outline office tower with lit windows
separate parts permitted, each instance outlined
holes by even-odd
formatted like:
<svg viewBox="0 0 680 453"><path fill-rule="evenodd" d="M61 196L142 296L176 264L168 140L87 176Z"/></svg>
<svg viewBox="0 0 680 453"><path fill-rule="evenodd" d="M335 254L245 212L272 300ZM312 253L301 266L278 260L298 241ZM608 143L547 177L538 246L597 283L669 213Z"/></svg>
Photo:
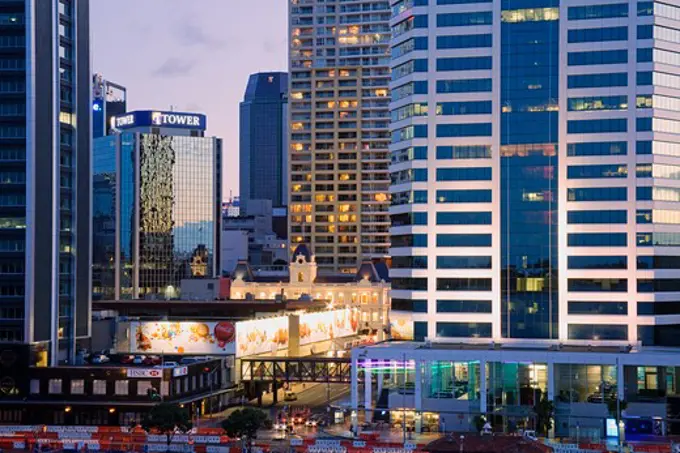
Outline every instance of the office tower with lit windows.
<svg viewBox="0 0 680 453"><path fill-rule="evenodd" d="M111 119L112 117L123 114L127 111L126 96L126 88L120 85L105 79L102 74L94 74L92 80L92 108L93 138L97 138L108 134L112 128Z"/></svg>
<svg viewBox="0 0 680 453"><path fill-rule="evenodd" d="M680 5L647 1L541 0L392 0L391 89L392 300L394 313L411 312L415 338L452 339L468 338L630 342L664 346L680 344L680 64Z"/></svg>
<svg viewBox="0 0 680 453"><path fill-rule="evenodd" d="M389 240L389 172L389 114L388 110L389 56L389 5L387 0L328 1L312 0L289 0L290 34L290 65L289 222L289 237L292 248L301 243L308 244L316 258L320 272L356 272L362 259L383 257L388 254Z"/></svg>
<svg viewBox="0 0 680 453"><path fill-rule="evenodd" d="M147 111L136 111L113 117L114 132L94 140L93 153L92 272L92 296L94 300L116 300L149 298L166 299L178 298L181 279L212 277L219 275L220 236L222 216L221 170L221 139L205 136L206 116L193 113Z"/></svg>
<svg viewBox="0 0 680 453"><path fill-rule="evenodd" d="M0 3L0 187L0 343L31 344L33 363L44 366L73 361L78 342L90 336L90 293L89 264L90 256L89 195L91 137L89 7L88 0L5 1Z"/></svg>
<svg viewBox="0 0 680 453"><path fill-rule="evenodd" d="M287 161L288 157L288 117L287 113L288 91L288 74L284 72L266 72L253 74L249 78L243 100L240 104L240 126L239 135L240 157L239 188L240 202L246 212L249 200L271 200L273 208L286 206L288 199Z"/></svg>

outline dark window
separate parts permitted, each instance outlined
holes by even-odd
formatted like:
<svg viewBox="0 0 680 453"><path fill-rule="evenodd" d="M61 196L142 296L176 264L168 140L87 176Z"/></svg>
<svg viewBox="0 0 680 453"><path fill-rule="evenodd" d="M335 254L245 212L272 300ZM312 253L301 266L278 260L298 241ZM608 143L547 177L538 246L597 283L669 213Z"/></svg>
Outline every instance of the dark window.
<svg viewBox="0 0 680 453"><path fill-rule="evenodd" d="M568 233L568 246L577 247L602 246L627 246L627 233Z"/></svg>
<svg viewBox="0 0 680 453"><path fill-rule="evenodd" d="M414 341L423 341L428 335L428 323L425 321L414 321Z"/></svg>
<svg viewBox="0 0 680 453"><path fill-rule="evenodd" d="M628 50L608 50L604 51L568 52L568 65L571 66L595 65L606 64L620 64L627 63L628 59Z"/></svg>
<svg viewBox="0 0 680 453"><path fill-rule="evenodd" d="M637 269L680 269L680 256L637 256Z"/></svg>
<svg viewBox="0 0 680 453"><path fill-rule="evenodd" d="M421 313L427 313L427 300L417 299L391 299L391 309L397 311L405 311Z"/></svg>
<svg viewBox="0 0 680 453"><path fill-rule="evenodd" d="M437 225L491 225L491 212L438 212L436 216Z"/></svg>
<svg viewBox="0 0 680 453"><path fill-rule="evenodd" d="M427 269L428 265L428 260L427 256L392 256L392 269Z"/></svg>
<svg viewBox="0 0 680 453"><path fill-rule="evenodd" d="M628 3L619 3L617 4L590 5L573 7L568 7L568 20L585 20L609 18L622 17L628 17Z"/></svg>
<svg viewBox="0 0 680 453"><path fill-rule="evenodd" d="M411 225L427 225L427 212L406 212L408 213L395 214L391 216L392 227Z"/></svg>
<svg viewBox="0 0 680 453"><path fill-rule="evenodd" d="M436 159L468 159L491 158L491 149L490 145L462 145L458 146L436 146Z"/></svg>
<svg viewBox="0 0 680 453"><path fill-rule="evenodd" d="M459 168L438 168L436 171L436 177L437 181L490 181L492 178L492 167L461 167Z"/></svg>
<svg viewBox="0 0 680 453"><path fill-rule="evenodd" d="M637 279L637 290L644 293L651 292L680 292L680 279Z"/></svg>
<svg viewBox="0 0 680 453"><path fill-rule="evenodd" d="M568 224L627 224L627 210L584 210L582 211L568 211L567 216L567 220Z"/></svg>
<svg viewBox="0 0 680 453"><path fill-rule="evenodd" d="M492 313L492 305L490 300L437 300L437 313Z"/></svg>
<svg viewBox="0 0 680 453"><path fill-rule="evenodd" d="M593 256L589 255L587 256L568 256L568 269L627 269L627 256Z"/></svg>
<svg viewBox="0 0 680 453"><path fill-rule="evenodd" d="M568 156L587 156L610 155L627 155L627 142L588 142L586 143L572 143L568 144L567 153Z"/></svg>
<svg viewBox="0 0 680 453"><path fill-rule="evenodd" d="M481 48L492 47L492 34L477 34L469 35L465 35L441 36L437 36L436 41L437 49L474 48Z"/></svg>
<svg viewBox="0 0 680 453"><path fill-rule="evenodd" d="M427 278L417 278L399 277L395 277L391 279L391 285L393 290L427 290Z"/></svg>
<svg viewBox="0 0 680 453"><path fill-rule="evenodd" d="M567 175L568 179L587 179L610 178L626 178L628 174L627 167L625 164L611 164L607 165L579 165L569 166L567 169Z"/></svg>
<svg viewBox="0 0 680 453"><path fill-rule="evenodd" d="M597 120L569 120L567 123L567 133L572 134L603 133L627 132L627 119L599 119Z"/></svg>
<svg viewBox="0 0 680 453"><path fill-rule="evenodd" d="M624 41L628 39L628 30L626 26L619 26L617 27L591 28L585 29L578 29L568 30L568 42L571 43L590 42L613 41Z"/></svg>
<svg viewBox="0 0 680 453"><path fill-rule="evenodd" d="M492 79L482 78L478 79L469 79L447 80L438 80L436 83L436 93L453 93L476 92L490 92L492 89Z"/></svg>
<svg viewBox="0 0 680 453"><path fill-rule="evenodd" d="M446 115L465 115L486 114L490 114L492 109L492 101L472 101L468 102L446 102L437 104L437 114ZM450 146L446 148L454 148Z"/></svg>
<svg viewBox="0 0 680 453"><path fill-rule="evenodd" d="M475 190L438 190L436 194L437 203L490 203L492 200L492 191L485 189L479 189Z"/></svg>
<svg viewBox="0 0 680 453"><path fill-rule="evenodd" d="M620 87L627 86L628 77L626 72L620 73L608 73L594 74L572 75L568 75L568 88L583 88L606 87Z"/></svg>
<svg viewBox="0 0 680 453"><path fill-rule="evenodd" d="M392 247L427 247L427 234L415 234L411 235L394 235L391 237Z"/></svg>
<svg viewBox="0 0 680 453"><path fill-rule="evenodd" d="M464 26L485 25L490 25L493 23L492 12L486 12L454 13L441 14L437 14L436 22L438 27Z"/></svg>
<svg viewBox="0 0 680 453"><path fill-rule="evenodd" d="M462 123L458 124L436 124L436 133L437 137L467 137L490 136L492 135L492 123Z"/></svg>
<svg viewBox="0 0 680 453"><path fill-rule="evenodd" d="M575 340L628 340L628 325L601 325L579 324L568 324L568 339Z"/></svg>
<svg viewBox="0 0 680 453"><path fill-rule="evenodd" d="M442 291L492 291L492 279L488 278L437 278L436 285L437 283L437 290Z"/></svg>
<svg viewBox="0 0 680 453"><path fill-rule="evenodd" d="M491 247L491 234L437 234L437 247Z"/></svg>
<svg viewBox="0 0 680 453"><path fill-rule="evenodd" d="M570 278L568 281L568 291L573 292L627 292L627 279L582 279Z"/></svg>
<svg viewBox="0 0 680 453"><path fill-rule="evenodd" d="M437 256L437 269L491 269L492 265L492 260L490 256Z"/></svg>
<svg viewBox="0 0 680 453"><path fill-rule="evenodd" d="M615 302L583 301L568 301L568 313L571 315L627 315L627 302Z"/></svg>
<svg viewBox="0 0 680 453"><path fill-rule="evenodd" d="M436 67L437 71L456 71L479 70L487 70L492 69L492 57L488 56L483 57L460 57L438 58L436 61Z"/></svg>
<svg viewBox="0 0 680 453"><path fill-rule="evenodd" d="M660 301L656 302L637 302L637 311L638 315L676 315L680 314L680 301Z"/></svg>
<svg viewBox="0 0 680 453"><path fill-rule="evenodd" d="M627 187L602 187L600 188L568 188L568 201L627 201Z"/></svg>
<svg viewBox="0 0 680 453"><path fill-rule="evenodd" d="M477 338L491 338L491 323L468 323L446 322L437 322L436 325L437 333L437 337L468 338L472 337Z"/></svg>

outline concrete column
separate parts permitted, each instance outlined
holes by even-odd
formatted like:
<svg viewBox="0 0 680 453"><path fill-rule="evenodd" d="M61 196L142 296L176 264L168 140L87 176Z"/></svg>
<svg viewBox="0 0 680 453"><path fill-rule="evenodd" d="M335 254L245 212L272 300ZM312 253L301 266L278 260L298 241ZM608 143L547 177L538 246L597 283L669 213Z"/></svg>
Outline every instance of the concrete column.
<svg viewBox="0 0 680 453"><path fill-rule="evenodd" d="M480 360L480 370L479 374L480 380L480 412L485 415L487 411L487 375L486 368L487 362L484 360Z"/></svg>
<svg viewBox="0 0 680 453"><path fill-rule="evenodd" d="M364 372L364 383L365 401L364 405L365 411L365 422L371 422L372 418L372 411L373 407L372 398L372 373L370 361L367 361L366 366Z"/></svg>
<svg viewBox="0 0 680 453"><path fill-rule="evenodd" d="M414 425L414 430L417 434L422 432L422 413L420 412L416 412L415 416Z"/></svg>
<svg viewBox="0 0 680 453"><path fill-rule="evenodd" d="M619 360L617 363L617 396L619 400L625 400L625 389L626 377L624 373L624 367Z"/></svg>
<svg viewBox="0 0 680 453"><path fill-rule="evenodd" d="M380 398L383 387L384 373L381 367L377 373L377 399L379 399Z"/></svg>
<svg viewBox="0 0 680 453"><path fill-rule="evenodd" d="M351 407L355 412L358 408L358 386L359 382L358 381L359 363L357 359L353 357L351 367Z"/></svg>
<svg viewBox="0 0 680 453"><path fill-rule="evenodd" d="M547 380L548 378L547 387L547 397L549 401L554 401L555 395L555 368L553 362L549 362L547 365Z"/></svg>
<svg viewBox="0 0 680 453"><path fill-rule="evenodd" d="M416 411L422 411L422 363L415 359L415 383L414 402Z"/></svg>

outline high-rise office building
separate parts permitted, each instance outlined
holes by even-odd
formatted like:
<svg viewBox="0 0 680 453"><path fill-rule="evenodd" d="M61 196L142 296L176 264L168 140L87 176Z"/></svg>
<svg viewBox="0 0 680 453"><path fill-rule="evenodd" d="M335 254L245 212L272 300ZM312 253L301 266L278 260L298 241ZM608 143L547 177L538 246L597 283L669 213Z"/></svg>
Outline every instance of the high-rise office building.
<svg viewBox="0 0 680 453"><path fill-rule="evenodd" d="M102 74L94 74L92 80L92 90L93 101L92 108L93 138L97 138L108 134L112 128L111 119L115 116L124 114L127 110L126 97L126 88L122 86L105 79Z"/></svg>
<svg viewBox="0 0 680 453"><path fill-rule="evenodd" d="M289 8L290 22L290 160L289 238L292 248L302 242L311 246L320 272L356 272L362 259L383 257L388 254L389 240L389 156L388 152L389 140L388 84L389 80L389 4L387 0L330 1L308 0L291 0Z"/></svg>
<svg viewBox="0 0 680 453"><path fill-rule="evenodd" d="M392 0L392 147L392 309L412 311L415 337L624 341L660 345L678 344L680 281L680 188L680 135L680 58L675 45L680 34L680 7L660 3L569 0L436 1Z"/></svg>
<svg viewBox="0 0 680 453"><path fill-rule="evenodd" d="M253 74L249 78L243 100L240 104L240 197L241 203L247 212L248 200L271 200L273 207L280 207L287 205L288 194L287 161L288 126L287 119L288 85L288 74L283 72L266 72Z"/></svg>
<svg viewBox="0 0 680 453"><path fill-rule="evenodd" d="M200 114L173 112L137 111L114 117L115 133L94 140L93 163L93 257L92 262L93 298L108 300L148 298L174 298L178 296L181 280L185 278L213 277L219 274L219 260L221 221L221 139L204 136L206 117Z"/></svg>
<svg viewBox="0 0 680 453"><path fill-rule="evenodd" d="M89 4L87 0L42 0L0 3L0 40L2 73L0 80L0 251L0 342L30 343L36 353L31 356L41 365L54 365L74 359L77 340L90 337L90 228L89 224L90 196L89 191L91 138Z"/></svg>

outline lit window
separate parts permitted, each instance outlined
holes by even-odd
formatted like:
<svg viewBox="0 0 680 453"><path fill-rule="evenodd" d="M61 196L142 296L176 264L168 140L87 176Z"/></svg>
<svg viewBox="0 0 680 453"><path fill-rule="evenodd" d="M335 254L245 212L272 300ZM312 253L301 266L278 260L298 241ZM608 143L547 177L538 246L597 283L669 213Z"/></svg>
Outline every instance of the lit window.
<svg viewBox="0 0 680 453"><path fill-rule="evenodd" d="M62 379L51 379L49 380L49 384L48 393L51 394L61 394L62 392Z"/></svg>
<svg viewBox="0 0 680 453"><path fill-rule="evenodd" d="M77 395L81 395L84 394L84 380L80 379L76 379L78 380L71 380L71 394Z"/></svg>

